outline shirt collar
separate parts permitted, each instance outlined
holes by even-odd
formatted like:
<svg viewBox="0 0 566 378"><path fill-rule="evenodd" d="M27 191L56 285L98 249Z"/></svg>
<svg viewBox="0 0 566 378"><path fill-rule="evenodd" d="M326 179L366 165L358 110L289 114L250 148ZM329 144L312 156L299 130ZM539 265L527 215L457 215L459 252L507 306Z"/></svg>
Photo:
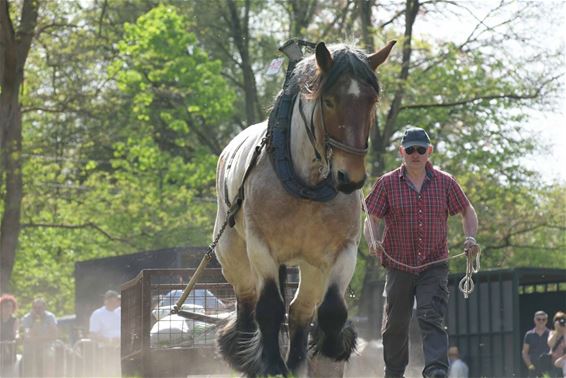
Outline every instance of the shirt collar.
<svg viewBox="0 0 566 378"><path fill-rule="evenodd" d="M429 179L430 180L435 177L435 170L432 165L430 161L427 161L427 162L425 166L426 175L425 179ZM404 180L406 175L406 167L404 163L400 166L399 173L399 179Z"/></svg>

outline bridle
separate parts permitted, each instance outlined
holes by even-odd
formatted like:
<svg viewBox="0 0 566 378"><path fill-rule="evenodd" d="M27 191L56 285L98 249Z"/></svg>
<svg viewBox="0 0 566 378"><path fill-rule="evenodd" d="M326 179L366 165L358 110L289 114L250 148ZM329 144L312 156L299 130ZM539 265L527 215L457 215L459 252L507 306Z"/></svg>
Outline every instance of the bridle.
<svg viewBox="0 0 566 378"><path fill-rule="evenodd" d="M344 143L332 137L327 130L325 122L323 100L323 95L320 98L319 104L321 115L322 129L324 142L323 145L325 150L323 155L325 158L326 164L328 165L333 152L333 148L338 149L350 154L360 156L365 156L368 151L367 143L365 148L357 148ZM314 114L316 110L316 103L313 108L310 119L308 123L303 108L303 103L299 95L298 102L299 100L299 111L309 140L314 150L316 160L320 162L321 160L321 155L316 145L316 138L314 126Z"/></svg>

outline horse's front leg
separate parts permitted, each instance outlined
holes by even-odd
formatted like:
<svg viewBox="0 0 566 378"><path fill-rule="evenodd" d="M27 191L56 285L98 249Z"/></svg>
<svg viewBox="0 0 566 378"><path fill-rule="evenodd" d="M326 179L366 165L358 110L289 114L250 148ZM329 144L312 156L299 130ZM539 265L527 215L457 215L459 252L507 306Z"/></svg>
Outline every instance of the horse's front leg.
<svg viewBox="0 0 566 378"><path fill-rule="evenodd" d="M264 376L273 376L280 375L287 376L288 370L286 365L282 358L279 343L279 333L285 314L285 308L283 299L281 295L279 277L279 266L275 261L266 245L262 242L256 239L248 242L248 256L258 277L258 289L259 297L256 305L255 316L261 335L261 343L256 351L261 357L261 364L257 375Z"/></svg>
<svg viewBox="0 0 566 378"><path fill-rule="evenodd" d="M347 321L348 315L347 307L344 297L345 292L354 272L356 260L356 245L352 245L351 247L342 251L337 258L332 270L327 289L322 302L317 311L317 321L312 333L311 347L315 355L319 353L336 361L348 360L351 354L355 349L357 336L351 322Z"/></svg>
<svg viewBox="0 0 566 378"><path fill-rule="evenodd" d="M300 264L300 281L298 289L289 309L289 336L290 344L287 362L287 366L294 375L301 376L305 375L306 370L307 348L309 330L317 305L321 302L327 283L329 272L323 273L319 267L314 267L308 264Z"/></svg>

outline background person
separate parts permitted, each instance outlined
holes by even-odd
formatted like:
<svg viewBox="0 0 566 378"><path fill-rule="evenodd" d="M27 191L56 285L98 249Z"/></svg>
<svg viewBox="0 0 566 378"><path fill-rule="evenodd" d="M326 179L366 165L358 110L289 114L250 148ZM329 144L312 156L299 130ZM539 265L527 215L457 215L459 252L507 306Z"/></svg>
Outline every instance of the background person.
<svg viewBox="0 0 566 378"><path fill-rule="evenodd" d="M113 290L108 290L104 295L104 302L103 306L93 311L89 320L89 329L90 337L96 342L94 359L100 368L96 373L102 376L120 376L120 347L121 325L121 299L119 293Z"/></svg>
<svg viewBox="0 0 566 378"><path fill-rule="evenodd" d="M422 335L425 364L422 376L438 378L446 377L448 368L448 337L443 323L447 308L448 292L448 264L444 262L422 267L417 267L448 258L447 235L447 220L449 215L462 214L465 238L464 249L473 255L479 251L475 238L478 225L476 213L460 186L452 176L432 166L429 160L433 150L429 137L423 128L410 128L404 133L399 152L403 160L401 167L385 174L377 180L371 192L366 199L368 214L364 236L370 245L370 253L380 256L382 264L387 270L385 287L386 301L382 335L386 377L402 377L408 362L408 333L414 298L417 302L417 316ZM378 231L380 219L385 221L383 242ZM397 260L400 264L387 257L383 252ZM375 235L370 235L370 222ZM376 240L378 245L371 245L372 240Z"/></svg>
<svg viewBox="0 0 566 378"><path fill-rule="evenodd" d="M37 298L32 303L32 310L24 316L22 320L22 324L24 331L23 376L54 376L54 351L53 344L57 336L57 321L54 315L50 312L46 310L46 304L43 298Z"/></svg>
<svg viewBox="0 0 566 378"><path fill-rule="evenodd" d="M89 329L90 337L99 343L106 345L119 345L121 329L121 306L120 296L115 290L108 290L104 295L104 302L103 306L95 310L91 315L89 321Z"/></svg>
<svg viewBox="0 0 566 378"><path fill-rule="evenodd" d="M527 332L524 337L522 351L522 358L528 370L528 377L540 377L545 371L544 367L540 366L538 362L541 355L549 352L548 342L549 330L546 326L548 320L548 316L544 311L540 310L540 311L535 312L533 320L535 327Z"/></svg>
<svg viewBox="0 0 566 378"><path fill-rule="evenodd" d="M558 370L554 372L554 376L561 376L566 378L566 313L559 311L554 315L553 319L554 329L550 331L548 339L548 345L550 349L552 363Z"/></svg>
<svg viewBox="0 0 566 378"><path fill-rule="evenodd" d="M449 369L448 378L468 378L469 374L469 369L466 363L461 359L458 347L453 346L448 349Z"/></svg>
<svg viewBox="0 0 566 378"><path fill-rule="evenodd" d="M14 376L14 368L16 361L16 341L18 337L19 322L15 315L15 312L17 308L17 302L14 296L7 294L5 294L0 297L0 376Z"/></svg>

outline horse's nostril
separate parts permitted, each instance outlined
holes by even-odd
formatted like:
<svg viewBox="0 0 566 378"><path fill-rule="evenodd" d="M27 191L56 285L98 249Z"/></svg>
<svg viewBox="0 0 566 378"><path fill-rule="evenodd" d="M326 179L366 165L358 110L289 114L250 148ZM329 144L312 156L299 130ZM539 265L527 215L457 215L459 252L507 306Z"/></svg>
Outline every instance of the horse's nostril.
<svg viewBox="0 0 566 378"><path fill-rule="evenodd" d="M338 171L337 178L339 183L344 184L349 182L349 179L347 174L341 171Z"/></svg>

